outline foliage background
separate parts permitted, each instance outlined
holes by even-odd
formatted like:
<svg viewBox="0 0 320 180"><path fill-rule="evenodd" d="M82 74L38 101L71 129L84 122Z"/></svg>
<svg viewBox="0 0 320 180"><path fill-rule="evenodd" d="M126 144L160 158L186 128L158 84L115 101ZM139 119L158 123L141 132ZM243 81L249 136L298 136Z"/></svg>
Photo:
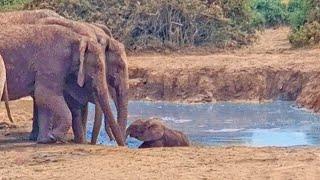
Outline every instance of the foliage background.
<svg viewBox="0 0 320 180"><path fill-rule="evenodd" d="M295 46L302 46L318 44L320 40L320 0L206 0L0 0L0 10L41 9L46 8L54 10L63 16L71 19L92 22L98 22L103 23L112 29L114 36L124 42L127 48L134 51L146 50L153 50L160 51L166 49L175 49L192 46L205 46L222 48L237 47L250 44L256 40L256 31L276 26L287 25L291 26L292 32L287 39Z"/></svg>

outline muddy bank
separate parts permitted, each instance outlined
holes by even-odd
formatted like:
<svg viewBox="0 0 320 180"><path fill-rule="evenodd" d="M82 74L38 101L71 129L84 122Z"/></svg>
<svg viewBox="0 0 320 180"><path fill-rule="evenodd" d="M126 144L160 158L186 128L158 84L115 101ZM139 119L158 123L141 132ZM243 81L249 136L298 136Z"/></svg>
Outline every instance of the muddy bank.
<svg viewBox="0 0 320 180"><path fill-rule="evenodd" d="M237 101L235 100L256 101L274 100L276 99L292 101L296 100L297 98L301 99L311 93L306 93L304 89L317 79L319 79L320 69L315 69L317 59L311 56L309 60L304 58L300 60L296 61L297 53L278 55L271 54L267 57L260 55L251 54L246 58L236 54L224 55L220 54L207 56L169 57L134 57L130 58L130 95L131 99L142 99L171 101L196 102ZM312 91L317 91L313 87ZM320 85L318 88L320 93Z"/></svg>
<svg viewBox="0 0 320 180"><path fill-rule="evenodd" d="M289 31L287 28L267 30L261 37L259 43L245 49L208 55L184 55L180 54L174 55L153 55L133 56L129 57L130 91L130 95L131 99L138 100L142 99L187 102L195 103L200 102L233 101L253 101L258 102L277 99L289 101L296 101L300 106L309 108L318 111L320 110L320 76L319 49L292 49L287 40L287 35Z"/></svg>
<svg viewBox="0 0 320 180"><path fill-rule="evenodd" d="M156 100L175 101L190 102L194 103L199 102L234 101L238 100L251 101L261 101L278 99L291 101L297 98L303 88L309 81L311 73L284 69L275 69L271 67L253 69L245 69L229 70L225 67L221 68L205 68L185 69L168 69L165 71L152 70L141 68L130 68L130 97L135 100L142 99Z"/></svg>

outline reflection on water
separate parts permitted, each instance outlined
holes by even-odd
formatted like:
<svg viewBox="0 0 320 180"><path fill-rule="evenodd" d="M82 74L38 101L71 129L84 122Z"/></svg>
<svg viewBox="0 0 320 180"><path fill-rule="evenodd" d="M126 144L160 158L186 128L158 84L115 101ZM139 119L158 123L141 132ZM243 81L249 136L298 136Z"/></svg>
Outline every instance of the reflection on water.
<svg viewBox="0 0 320 180"><path fill-rule="evenodd" d="M168 103L158 103L150 102L134 101L129 103L129 123L138 118L161 117L169 127L182 131L187 134L192 143L212 146L219 145L237 145L260 146L285 146L308 145L320 145L320 116L297 109L293 107L293 102L285 102L281 101L265 104L241 104L229 103L207 104L199 104L191 105ZM89 109L88 138L91 137L93 113L93 104ZM99 137L99 142L103 144L114 144L106 138L106 133L102 130ZM137 147L142 142L129 138L128 143L129 147Z"/></svg>

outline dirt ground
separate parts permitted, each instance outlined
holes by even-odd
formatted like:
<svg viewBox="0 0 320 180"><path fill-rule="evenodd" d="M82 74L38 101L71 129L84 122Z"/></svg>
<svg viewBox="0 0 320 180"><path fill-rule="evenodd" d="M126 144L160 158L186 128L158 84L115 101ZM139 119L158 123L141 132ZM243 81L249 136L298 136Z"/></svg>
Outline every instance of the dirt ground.
<svg viewBox="0 0 320 180"><path fill-rule="evenodd" d="M31 100L21 100L11 103L11 107L17 128L0 127L0 179L320 179L320 149L303 147L285 148L219 147L162 148L142 150L99 146L67 144L61 145L40 145L27 141L28 135L31 129L32 105ZM316 81L320 71L319 54L319 49L306 49L292 50L286 39L288 28L266 30L262 35L259 43L245 49L209 55L145 55L129 57L131 95L131 99L146 99L191 102L238 101L262 101L278 98L286 100L295 100L307 104L317 106L317 92ZM0 121L7 121L3 102L0 107Z"/></svg>

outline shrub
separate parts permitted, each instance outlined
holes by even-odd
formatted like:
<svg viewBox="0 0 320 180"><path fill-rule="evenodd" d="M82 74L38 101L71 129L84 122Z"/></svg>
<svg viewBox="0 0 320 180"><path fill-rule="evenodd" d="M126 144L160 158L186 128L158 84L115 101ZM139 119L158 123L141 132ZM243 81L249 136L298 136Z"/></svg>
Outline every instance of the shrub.
<svg viewBox="0 0 320 180"><path fill-rule="evenodd" d="M308 13L309 12L311 7L310 6L309 0L290 0L288 4L289 22L292 28L297 30L306 23L307 19Z"/></svg>
<svg viewBox="0 0 320 180"><path fill-rule="evenodd" d="M127 47L132 50L174 48L188 46L197 46L208 45L216 47L237 46L248 44L254 40L255 27L251 24L253 14L250 8L249 0L217 0L210 4L202 0L104 0L34 0L25 6L25 9L34 9L47 8L52 9L64 16L72 19L93 22L102 22L111 28L115 37L124 42Z"/></svg>
<svg viewBox="0 0 320 180"><path fill-rule="evenodd" d="M6 10L17 9L21 8L24 4L30 1L31 0L1 0L0 3L0 10Z"/></svg>
<svg viewBox="0 0 320 180"><path fill-rule="evenodd" d="M282 0L252 0L252 5L251 5L254 11L255 11L260 15L256 15L262 19L258 21L264 22L264 25L268 27L273 26L284 24L287 22L287 13L286 6L283 2Z"/></svg>
<svg viewBox="0 0 320 180"><path fill-rule="evenodd" d="M293 20L289 22L291 22L292 32L289 36L289 40L294 46L299 47L309 45L319 44L320 42L320 1L318 0L306 0L303 2L296 2L299 0L292 0L292 9L300 13L296 14L296 16L292 16Z"/></svg>

